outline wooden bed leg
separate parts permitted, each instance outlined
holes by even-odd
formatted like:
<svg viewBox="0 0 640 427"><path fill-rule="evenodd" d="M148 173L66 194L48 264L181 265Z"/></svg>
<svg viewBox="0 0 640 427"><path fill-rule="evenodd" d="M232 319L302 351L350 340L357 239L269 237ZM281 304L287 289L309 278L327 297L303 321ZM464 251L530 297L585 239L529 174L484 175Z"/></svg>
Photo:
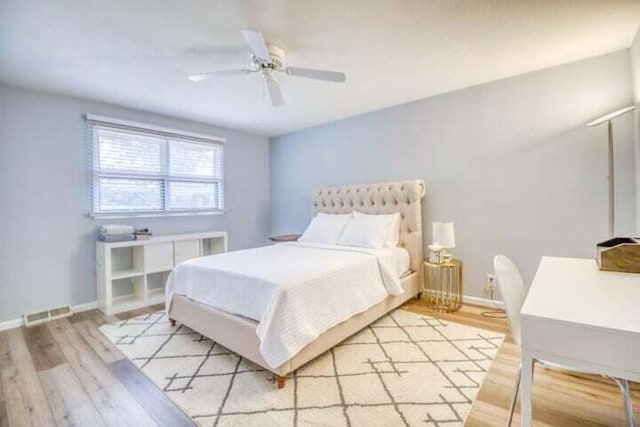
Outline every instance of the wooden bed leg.
<svg viewBox="0 0 640 427"><path fill-rule="evenodd" d="M171 327L175 327L176 325L176 320L171 318L169 318L170 325Z"/></svg>
<svg viewBox="0 0 640 427"><path fill-rule="evenodd" d="M280 389L284 388L287 377L280 376L276 374L274 374L275 380L277 384L277 388Z"/></svg>
<svg viewBox="0 0 640 427"><path fill-rule="evenodd" d="M422 296L422 292L419 292L418 294L417 292L416 299L420 300Z"/></svg>

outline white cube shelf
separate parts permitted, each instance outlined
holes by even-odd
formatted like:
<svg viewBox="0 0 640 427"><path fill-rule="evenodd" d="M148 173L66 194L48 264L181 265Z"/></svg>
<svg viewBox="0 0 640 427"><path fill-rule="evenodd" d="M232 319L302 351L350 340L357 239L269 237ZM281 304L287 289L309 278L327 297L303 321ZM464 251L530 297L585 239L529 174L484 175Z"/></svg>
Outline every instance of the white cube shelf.
<svg viewBox="0 0 640 427"><path fill-rule="evenodd" d="M227 251L227 232L210 232L157 236L144 240L108 243L96 242L96 265L98 306L107 315L164 302L166 280L174 266L189 259L216 254Z"/></svg>

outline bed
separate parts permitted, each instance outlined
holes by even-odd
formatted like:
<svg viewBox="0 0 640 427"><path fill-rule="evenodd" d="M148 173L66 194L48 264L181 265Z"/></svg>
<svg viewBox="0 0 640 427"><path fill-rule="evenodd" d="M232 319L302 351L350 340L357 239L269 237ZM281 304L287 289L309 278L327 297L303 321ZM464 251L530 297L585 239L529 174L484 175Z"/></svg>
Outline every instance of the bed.
<svg viewBox="0 0 640 427"><path fill-rule="evenodd" d="M357 313L321 331L302 348L272 356L265 357L264 340L265 319L259 320L265 308L259 304L267 298L259 292L260 287L246 289L242 295L227 297L232 305L235 299L253 299L254 312L248 309L243 312L242 305L237 305L238 309L221 309L205 302L204 298L189 298L193 293L172 291L178 278L190 277L195 284L199 283L197 266L204 268L205 264L215 264L216 258L194 261L182 275L175 275L167 291L167 312L172 325L178 322L196 331L254 363L274 373L278 388L284 387L287 375L373 322L388 312L420 294L422 290L422 263L423 257L421 201L425 193L424 183L419 180L317 189L313 197L313 213L344 214L355 210L369 214L379 214L400 213L400 229L398 247L406 250L409 268L399 279L395 285L385 278L382 267L388 253L363 254L360 250L346 250L334 255L364 267L365 258L375 260L380 267L380 278L389 291L372 297L379 301L369 306L358 306L359 294L353 292L352 310ZM316 253L328 249L311 245L283 243L274 247L258 248L247 252L253 254L251 259L241 251L227 255L226 265L239 265L243 262L252 263L248 270L265 271L274 277L286 280L287 266L285 260L296 259L302 267L296 274L303 274L314 266L306 266L307 259L312 260ZM284 337L295 324L295 312L286 320L291 323L273 322L271 336L281 330ZM243 281L232 275L234 271L221 271L220 280L236 280L235 284L243 285ZM260 256L263 252L270 257L272 267L269 271L267 263L260 264ZM311 305L302 307L308 301L297 299L299 309L312 310L318 308ZM332 257L336 251L329 247ZM190 285L182 289L195 288Z"/></svg>

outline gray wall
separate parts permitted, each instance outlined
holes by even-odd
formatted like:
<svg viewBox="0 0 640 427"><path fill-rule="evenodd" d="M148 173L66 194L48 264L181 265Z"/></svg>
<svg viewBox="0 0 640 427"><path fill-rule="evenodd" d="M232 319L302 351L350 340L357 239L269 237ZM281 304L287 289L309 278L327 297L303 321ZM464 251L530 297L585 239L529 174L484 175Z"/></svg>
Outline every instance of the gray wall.
<svg viewBox="0 0 640 427"><path fill-rule="evenodd" d="M631 46L630 51L631 68L633 89L633 101L636 106L636 110L634 111L635 127L635 138L636 172L636 212L637 216L636 223L636 235L640 237L640 27Z"/></svg>
<svg viewBox="0 0 640 427"><path fill-rule="evenodd" d="M95 301L94 244L97 227L105 222L127 223L136 226L148 226L157 234L220 230L228 230L230 249L240 249L266 244L269 226L269 175L267 138L104 104L4 86L0 86L0 321L17 318L25 313L67 304L79 304ZM87 171L84 114L88 112L157 125L227 137L225 148L225 203L229 213L223 215L99 221L85 217L89 210L89 184Z"/></svg>
<svg viewBox="0 0 640 427"><path fill-rule="evenodd" d="M430 224L434 219L455 221L457 247L453 253L465 262L465 294L483 298L486 273L492 271L492 257L499 252L510 256L520 266L526 281L531 281L541 255L592 257L596 243L607 237L607 166L606 127L588 128L584 126L589 120L630 103L632 98L629 51L625 50L611 54L453 92L270 139L271 197L271 228L273 233L302 231L310 218L311 192L315 187L420 178L426 181L428 190L424 205L425 241L430 241ZM615 121L619 199L618 232L625 235L635 228L635 176L631 115ZM403 75L389 76L389 84Z"/></svg>

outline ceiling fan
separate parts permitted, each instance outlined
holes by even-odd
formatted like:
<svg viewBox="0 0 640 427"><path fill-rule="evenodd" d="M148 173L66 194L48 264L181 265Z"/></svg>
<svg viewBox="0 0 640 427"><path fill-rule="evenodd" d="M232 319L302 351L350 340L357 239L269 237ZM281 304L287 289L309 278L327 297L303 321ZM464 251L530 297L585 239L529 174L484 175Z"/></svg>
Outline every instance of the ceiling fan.
<svg viewBox="0 0 640 427"><path fill-rule="evenodd" d="M275 77L276 73L285 73L291 76L301 77L334 82L343 82L347 79L344 73L331 71L293 67L286 67L285 62L285 53L283 49L277 46L266 43L261 32L247 29L241 31L252 52L250 66L245 69L232 69L189 75L188 78L193 81L201 81L213 78L254 73L261 73L265 81L272 105L276 107L282 106L284 102L278 82Z"/></svg>

